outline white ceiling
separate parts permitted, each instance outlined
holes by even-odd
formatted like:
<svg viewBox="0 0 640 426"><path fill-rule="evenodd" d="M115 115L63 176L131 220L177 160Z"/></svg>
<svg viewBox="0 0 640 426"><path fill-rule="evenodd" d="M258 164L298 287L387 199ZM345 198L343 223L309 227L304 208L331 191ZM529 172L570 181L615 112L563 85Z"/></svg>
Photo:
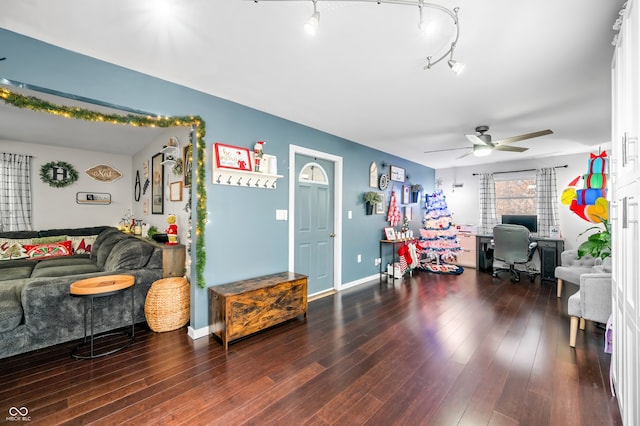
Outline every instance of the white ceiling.
<svg viewBox="0 0 640 426"><path fill-rule="evenodd" d="M417 31L418 8L400 5L318 0L320 27L315 39L305 34L301 27L313 10L312 1L179 0L3 0L0 26L53 44L246 105L435 168L441 168L588 151L610 143L610 66L613 53L613 25L623 1L581 0L445 0L433 2L449 7L459 6L460 36L454 59L466 63L465 73L455 76L445 62L423 71L426 55L438 56L452 26L441 20L442 35L427 40ZM496 152L483 159L469 156L457 161L463 150L427 154L423 151L471 146L464 136L483 123L490 126L494 140L550 128L554 134L514 144L531 148L524 153Z"/></svg>

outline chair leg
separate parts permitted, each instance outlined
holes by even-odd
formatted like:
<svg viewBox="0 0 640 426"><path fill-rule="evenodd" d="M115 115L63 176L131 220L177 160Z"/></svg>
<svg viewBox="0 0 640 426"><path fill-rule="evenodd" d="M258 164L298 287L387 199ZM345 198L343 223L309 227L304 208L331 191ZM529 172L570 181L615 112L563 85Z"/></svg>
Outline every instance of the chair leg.
<svg viewBox="0 0 640 426"><path fill-rule="evenodd" d="M560 298L561 296L562 291L563 281L562 279L557 279L557 298Z"/></svg>
<svg viewBox="0 0 640 426"><path fill-rule="evenodd" d="M584 318L580 318L580 321L579 326L580 330L585 330L586 324L586 322Z"/></svg>
<svg viewBox="0 0 640 426"><path fill-rule="evenodd" d="M571 316L570 321L570 343L569 341L570 347L576 348L575 347L577 334L579 319L578 317Z"/></svg>

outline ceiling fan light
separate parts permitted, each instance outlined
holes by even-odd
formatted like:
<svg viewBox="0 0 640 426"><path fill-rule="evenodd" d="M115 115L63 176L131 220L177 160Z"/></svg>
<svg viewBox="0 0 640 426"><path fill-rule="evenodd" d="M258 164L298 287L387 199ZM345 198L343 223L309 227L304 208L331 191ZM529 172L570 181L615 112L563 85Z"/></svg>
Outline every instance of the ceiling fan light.
<svg viewBox="0 0 640 426"><path fill-rule="evenodd" d="M475 145L473 152L474 156L479 157L484 157L490 155L492 150L492 147L488 146L484 146L478 145L476 147Z"/></svg>
<svg viewBox="0 0 640 426"><path fill-rule="evenodd" d="M458 75L462 73L465 67L465 64L454 60L449 60L447 63L454 73Z"/></svg>

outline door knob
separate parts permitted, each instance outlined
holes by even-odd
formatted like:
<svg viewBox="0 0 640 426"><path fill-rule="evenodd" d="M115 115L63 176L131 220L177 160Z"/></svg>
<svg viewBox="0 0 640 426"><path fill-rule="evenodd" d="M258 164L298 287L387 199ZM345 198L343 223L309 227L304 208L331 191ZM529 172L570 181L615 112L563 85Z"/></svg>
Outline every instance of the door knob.
<svg viewBox="0 0 640 426"><path fill-rule="evenodd" d="M332 238L336 237L335 236L335 232L334 234L333 232L328 235Z"/></svg>

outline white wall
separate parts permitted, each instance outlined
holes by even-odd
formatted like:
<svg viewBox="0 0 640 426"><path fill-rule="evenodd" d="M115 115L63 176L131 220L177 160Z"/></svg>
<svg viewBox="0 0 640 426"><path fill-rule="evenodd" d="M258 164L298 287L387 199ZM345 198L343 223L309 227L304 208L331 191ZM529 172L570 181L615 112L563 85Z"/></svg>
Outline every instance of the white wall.
<svg viewBox="0 0 640 426"><path fill-rule="evenodd" d="M185 210L188 200L189 189L183 187L182 201L169 201L169 183L183 180L182 175L175 175L172 171L172 165L164 165L164 210L163 214L151 214L151 184L146 193L141 193L140 200L136 202L132 194L132 213L136 219L141 219L146 223L154 226L163 234L168 226L167 220L168 214L175 214L177 219L179 242L186 244L189 224L189 214ZM132 159L131 189L135 183L135 172L139 170L140 180L143 186L146 179L144 175L144 163L149 162L149 179L151 179L151 162L152 156L158 153L163 147L167 145L171 136L176 136L180 144L180 153L182 148L189 144L189 137L190 129L186 128L175 127L169 129L161 136L142 150L135 154ZM144 206L145 200L148 204L148 213L144 214Z"/></svg>
<svg viewBox="0 0 640 426"><path fill-rule="evenodd" d="M561 233L565 241L565 249L576 248L584 240L584 236L578 239L578 234L594 224L585 221L569 210L568 206L561 203L560 198L562 192L574 178L587 173L589 153L583 153L563 156L550 157L523 161L513 161L466 167L436 170L436 181L442 178L442 188L446 196L449 209L452 213L454 222L458 224L472 224L477 225L479 221L479 177L472 174L477 173L494 172L560 166L565 164L569 167L556 169L559 214ZM453 183L463 184L462 188L453 189Z"/></svg>
<svg viewBox="0 0 640 426"><path fill-rule="evenodd" d="M131 173L131 157L126 155L99 153L85 151L37 144L0 140L0 152L32 155L32 219L33 229L38 230L58 228L71 228L88 226L111 225L115 226L131 206L132 194ZM43 164L61 161L71 164L78 173L78 181L64 188L51 187L40 179L40 169ZM115 182L102 182L95 180L86 174L85 170L99 164L106 164L120 171L123 176ZM99 192L111 194L111 205L98 205L76 204L76 192Z"/></svg>

